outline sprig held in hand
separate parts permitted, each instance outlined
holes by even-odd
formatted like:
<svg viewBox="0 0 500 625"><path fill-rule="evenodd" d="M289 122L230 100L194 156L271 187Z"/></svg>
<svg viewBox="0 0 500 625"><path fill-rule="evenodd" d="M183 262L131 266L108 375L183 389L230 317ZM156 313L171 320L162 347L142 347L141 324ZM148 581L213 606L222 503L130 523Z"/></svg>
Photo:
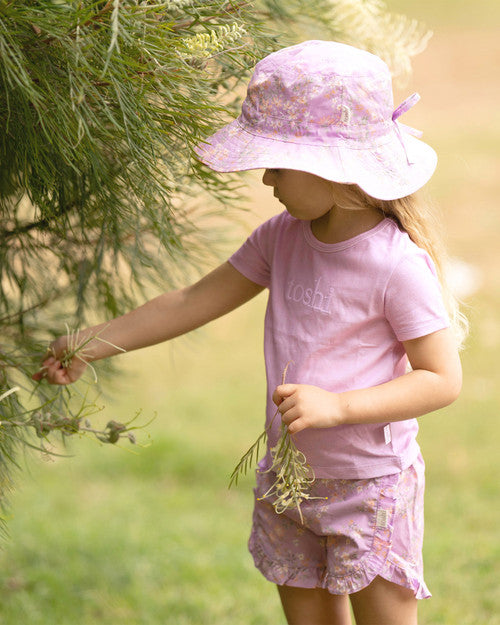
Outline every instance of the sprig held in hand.
<svg viewBox="0 0 500 625"><path fill-rule="evenodd" d="M280 434L277 444L270 451L273 464L266 472L273 472L277 475L275 481L261 499L274 497L272 504L276 512L280 514L293 507L297 508L302 523L304 522L300 504L305 500L318 498L310 495L309 490L315 479L314 472L308 464L305 455L298 450L290 434L286 425L282 422ZM266 438L279 411L277 409L270 423L256 441L244 455L236 466L231 476L229 487L237 482L239 476L246 473L253 461L257 459L260 446ZM292 361L288 361L282 375L282 384L285 384L287 371Z"/></svg>

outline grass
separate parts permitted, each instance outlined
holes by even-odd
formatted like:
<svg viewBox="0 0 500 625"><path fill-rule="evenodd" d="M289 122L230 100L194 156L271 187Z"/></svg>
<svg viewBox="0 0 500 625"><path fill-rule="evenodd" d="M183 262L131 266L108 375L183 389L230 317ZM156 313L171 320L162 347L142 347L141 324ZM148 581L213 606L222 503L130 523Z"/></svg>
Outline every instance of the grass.
<svg viewBox="0 0 500 625"><path fill-rule="evenodd" d="M57 625L124 624L165 625L232 624L279 625L284 623L275 591L254 569L246 547L250 524L252 477L242 478L237 488L227 489L229 475L237 459L262 428L264 374L260 360L260 319L264 303L263 297L190 339L124 356L126 374L113 384L114 403L107 409L126 417L142 406L144 419L158 412L155 422L139 437L146 446L134 455L123 449L82 442L72 445L75 458L46 462L34 460L13 500L9 539L0 555L0 623L4 624ZM464 359L467 382L461 398L454 406L422 419L420 439L427 462L426 537L425 550L426 578L435 598L421 603L420 625L500 625L500 598L496 584L500 576L500 550L497 535L498 520L491 511L500 494L495 471L498 393L495 381L496 346L485 341L480 328L487 318L476 324L475 334ZM475 304L493 310L500 302L479 296ZM236 344L238 349L228 358L230 346Z"/></svg>
<svg viewBox="0 0 500 625"><path fill-rule="evenodd" d="M256 572L245 546L250 528L252 476L241 479L237 488L227 489L229 477L238 459L263 429L265 379L261 356L264 297L260 298L204 330L170 344L120 356L125 372L106 387L104 422L112 417L126 422L140 408L145 422L157 413L155 421L137 438L146 446L138 449L107 447L88 441L75 441L71 448L74 458L46 462L36 457L29 460L13 497L8 539L0 552L0 625L116 625L284 625L275 590ZM465 383L462 395L452 407L421 419L420 439L427 465L425 566L426 580L434 597L420 604L420 625L500 625L500 571L498 450L500 390L497 383L500 293L497 280L500 252L495 235L498 231L497 180L487 172L498 171L498 151L492 149L500 128L498 118L477 113L474 128L453 117L453 104L438 117L438 127L431 131L440 143L441 165L433 188L444 210L452 252L483 269L484 287L469 301L473 331L464 359ZM394 0L387 4L427 21L442 43L446 29L460 27L470 18L471 28L489 24L491 11L499 12L491 2L418 2L411 11L408 3ZM269 215L278 208L260 202L255 211ZM462 168L458 155L467 154L467 167Z"/></svg>
<svg viewBox="0 0 500 625"><path fill-rule="evenodd" d="M44 462L38 459L29 463L32 471L14 497L9 525L11 538L0 557L0 622L37 624L144 623L265 623L270 617L275 624L281 619L274 594L255 572L246 548L251 510L251 478L241 478L239 487L228 490L229 475L243 449L261 428L264 403L262 369L259 374L243 373L247 365L258 372L259 348L253 335L239 341L245 363L231 367L226 357L238 324L249 323L262 311L262 297L232 319L219 322L208 332L174 344L122 357L128 374L113 384L113 393L124 398L108 408L115 413L131 415L141 407L145 420L157 412L157 419L139 439L146 446L135 454L127 453L130 448L104 447L86 440L72 446L75 458ZM130 383L136 367L150 371L136 390ZM237 430L227 424L233 419L240 423Z"/></svg>
<svg viewBox="0 0 500 625"><path fill-rule="evenodd" d="M132 466L117 456L108 462L99 454L90 454L91 469L84 463L76 462L73 470L60 480L53 470L45 483L48 490L66 491L65 501L51 502L40 488L37 496L29 496L29 508L39 510L45 520L43 527L33 517L23 520L22 535L28 538L16 556L9 592L3 594L2 615L4 623L208 623L229 622L228 618L241 610L237 593L226 593L235 578L250 586L251 570L237 529L241 524L235 523L240 515L236 501L226 502L224 484L214 488L215 467L219 466L212 456L204 458L198 450L186 448L185 444L159 439L155 446L155 452ZM180 470L171 471L162 459L165 453ZM221 523L220 510L231 516L231 526ZM206 465L214 467L207 475ZM75 490L75 481L82 484Z"/></svg>

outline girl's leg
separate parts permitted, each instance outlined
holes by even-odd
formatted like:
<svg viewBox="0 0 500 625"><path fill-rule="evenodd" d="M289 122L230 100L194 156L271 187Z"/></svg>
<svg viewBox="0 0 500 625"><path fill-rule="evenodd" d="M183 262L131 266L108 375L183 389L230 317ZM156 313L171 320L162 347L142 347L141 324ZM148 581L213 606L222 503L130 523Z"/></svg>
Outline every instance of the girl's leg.
<svg viewBox="0 0 500 625"><path fill-rule="evenodd" d="M376 577L374 581L367 587L360 591L351 595L350 598L357 625L417 625L417 599L412 591L388 581L380 577Z"/></svg>
<svg viewBox="0 0 500 625"><path fill-rule="evenodd" d="M287 586L278 586L278 589L288 625L351 625L350 610L348 596L331 594L326 590L319 588L302 588Z"/></svg>

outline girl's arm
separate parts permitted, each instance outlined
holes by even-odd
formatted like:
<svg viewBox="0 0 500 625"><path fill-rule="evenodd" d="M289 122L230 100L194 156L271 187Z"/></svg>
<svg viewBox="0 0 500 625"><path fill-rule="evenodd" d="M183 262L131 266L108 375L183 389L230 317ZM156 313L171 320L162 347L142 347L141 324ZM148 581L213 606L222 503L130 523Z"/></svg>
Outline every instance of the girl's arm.
<svg viewBox="0 0 500 625"><path fill-rule="evenodd" d="M186 333L207 323L231 311L254 297L265 288L246 278L230 264L226 262L193 285L186 288L165 293L124 315L102 324L80 331L77 338L79 344L91 338L85 349L85 361L90 362L118 354L123 350L130 351L165 341ZM49 382L55 384L68 384L79 378L87 365L79 359L73 358L70 366L64 367L61 362L68 347L66 337L62 336L51 344L49 357L44 360L42 369L33 376L36 381L46 377ZM92 339L97 335L100 339ZM115 349L113 345L122 349Z"/></svg>
<svg viewBox="0 0 500 625"><path fill-rule="evenodd" d="M372 423L398 421L420 416L441 408L453 402L460 393L462 380L461 365L453 334L448 328L413 340L403 342L413 371L380 385L341 393L332 393L314 386L289 384L278 386L275 391L273 399L278 406L283 420L288 425L290 433L296 433L308 427L329 427L343 424Z"/></svg>

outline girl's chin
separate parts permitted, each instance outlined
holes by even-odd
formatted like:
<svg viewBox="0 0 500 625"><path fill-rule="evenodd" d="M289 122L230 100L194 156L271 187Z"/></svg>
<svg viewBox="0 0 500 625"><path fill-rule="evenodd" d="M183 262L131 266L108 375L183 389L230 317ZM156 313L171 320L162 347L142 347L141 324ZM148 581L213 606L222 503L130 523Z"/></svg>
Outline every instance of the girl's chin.
<svg viewBox="0 0 500 625"><path fill-rule="evenodd" d="M310 221L311 217L307 215L303 214L302 214L298 211L290 211L287 207L287 211L293 218L304 221Z"/></svg>

